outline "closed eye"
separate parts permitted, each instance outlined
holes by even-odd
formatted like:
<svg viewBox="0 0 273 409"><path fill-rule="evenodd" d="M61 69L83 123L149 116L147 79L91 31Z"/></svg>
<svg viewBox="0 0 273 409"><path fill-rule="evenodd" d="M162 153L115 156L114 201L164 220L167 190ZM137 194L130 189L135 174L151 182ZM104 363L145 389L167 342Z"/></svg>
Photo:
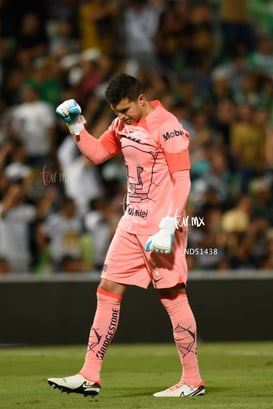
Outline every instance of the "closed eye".
<svg viewBox="0 0 273 409"><path fill-rule="evenodd" d="M127 108L120 109L120 110L112 108L115 114L116 115L121 114L125 114L129 111L129 107L125 107Z"/></svg>
<svg viewBox="0 0 273 409"><path fill-rule="evenodd" d="M119 110L118 113L125 114L128 112L129 108L126 108Z"/></svg>

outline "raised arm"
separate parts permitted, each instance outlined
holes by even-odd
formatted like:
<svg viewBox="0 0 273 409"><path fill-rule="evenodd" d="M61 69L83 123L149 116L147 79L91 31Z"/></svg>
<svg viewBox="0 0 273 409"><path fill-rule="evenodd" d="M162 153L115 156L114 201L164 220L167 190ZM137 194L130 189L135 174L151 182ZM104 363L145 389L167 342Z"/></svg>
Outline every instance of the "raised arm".
<svg viewBox="0 0 273 409"><path fill-rule="evenodd" d="M82 114L81 108L74 99L69 99L59 105L56 110L57 115L65 122L69 130L80 150L93 164L99 164L107 160L118 153L120 149L118 141L115 140L115 134L113 130L107 130L97 139L86 130L85 127L86 120Z"/></svg>

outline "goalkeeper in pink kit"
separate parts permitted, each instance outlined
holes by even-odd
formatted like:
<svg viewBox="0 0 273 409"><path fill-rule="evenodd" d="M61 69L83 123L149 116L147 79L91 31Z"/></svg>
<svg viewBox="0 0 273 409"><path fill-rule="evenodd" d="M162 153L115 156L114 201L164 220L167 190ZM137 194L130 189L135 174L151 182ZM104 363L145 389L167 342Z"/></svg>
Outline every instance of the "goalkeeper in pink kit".
<svg viewBox="0 0 273 409"><path fill-rule="evenodd" d="M81 113L81 108L74 99L66 100L56 108L56 112L67 124L70 132L82 153L94 164L99 164L122 152L126 166L128 190L126 210L120 221L107 253L100 283L97 289L97 307L90 333L85 359L82 367L77 374L62 378L49 378L48 383L55 388L65 391L94 396L101 392L101 371L105 354L115 334L118 325L122 298L127 286L132 285L147 288L151 282L158 292L160 299L168 314L172 323L173 335L181 365L181 375L178 383L162 391L154 393L154 397L187 397L204 395L205 387L200 375L197 356L197 346L196 323L186 295L186 287L188 272L185 256L187 241L187 231L180 221L185 215L185 207L190 190L189 135L173 114L167 111L159 101L147 101L140 82L134 77L122 73L111 78L105 93L106 99L116 116L106 131L97 140L84 128L85 120Z"/></svg>

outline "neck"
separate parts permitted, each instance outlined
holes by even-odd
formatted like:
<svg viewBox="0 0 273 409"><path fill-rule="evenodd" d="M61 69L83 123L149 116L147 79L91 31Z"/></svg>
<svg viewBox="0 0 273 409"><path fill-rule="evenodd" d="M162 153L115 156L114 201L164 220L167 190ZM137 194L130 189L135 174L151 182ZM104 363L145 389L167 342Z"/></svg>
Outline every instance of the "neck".
<svg viewBox="0 0 273 409"><path fill-rule="evenodd" d="M148 116L154 109L154 108L147 100L143 109L143 115L142 117L144 118Z"/></svg>

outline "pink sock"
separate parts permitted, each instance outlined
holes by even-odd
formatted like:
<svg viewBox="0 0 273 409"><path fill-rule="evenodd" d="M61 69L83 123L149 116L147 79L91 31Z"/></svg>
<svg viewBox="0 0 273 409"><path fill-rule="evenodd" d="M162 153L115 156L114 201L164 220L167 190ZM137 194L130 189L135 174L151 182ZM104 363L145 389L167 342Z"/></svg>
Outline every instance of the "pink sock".
<svg viewBox="0 0 273 409"><path fill-rule="evenodd" d="M105 353L115 334L118 325L120 310L121 296L105 290L99 287L97 291L97 307L92 326L90 330L88 345L84 364L79 373L89 380L94 381L100 381L100 373Z"/></svg>
<svg viewBox="0 0 273 409"><path fill-rule="evenodd" d="M196 323L186 294L180 294L176 295L167 295L161 296L161 301L169 315L173 329L173 334L180 360L182 367L182 371L181 382L190 385L198 385L201 381L197 357L197 348Z"/></svg>

